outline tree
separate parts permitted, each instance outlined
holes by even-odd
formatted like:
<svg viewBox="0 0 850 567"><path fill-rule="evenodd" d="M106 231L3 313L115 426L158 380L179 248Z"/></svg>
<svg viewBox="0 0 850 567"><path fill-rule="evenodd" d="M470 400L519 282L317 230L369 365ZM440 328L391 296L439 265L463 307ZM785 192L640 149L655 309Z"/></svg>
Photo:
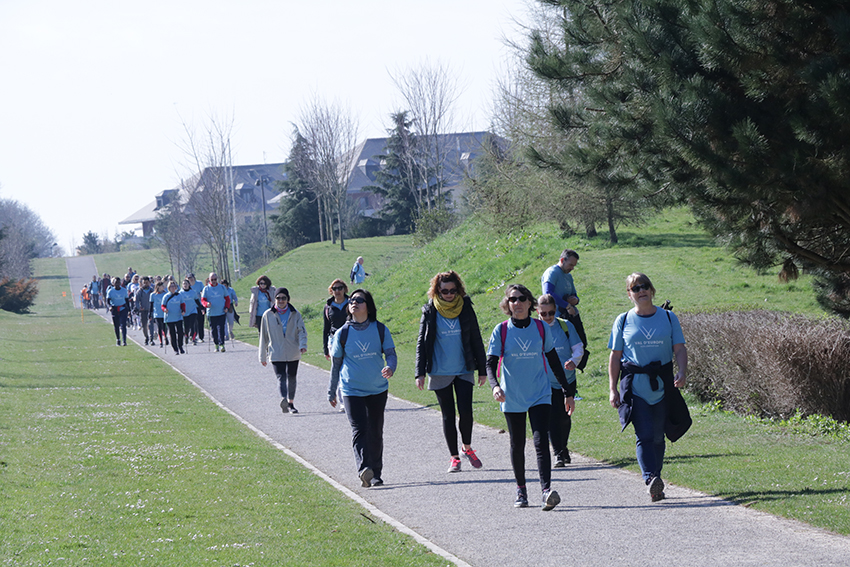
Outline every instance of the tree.
<svg viewBox="0 0 850 567"><path fill-rule="evenodd" d="M79 255L88 255L99 254L103 252L103 247L99 236L92 231L89 231L83 235L83 244L76 248Z"/></svg>
<svg viewBox="0 0 850 567"><path fill-rule="evenodd" d="M0 229L4 237L0 240L0 277L4 276L15 279L26 278L31 275L31 259L52 256L55 242L55 237L52 231L44 225L40 217L26 206L14 200L8 199L0 199Z"/></svg>
<svg viewBox="0 0 850 567"><path fill-rule="evenodd" d="M179 199L176 199L158 211L154 227L156 240L161 243L163 249L168 257L170 268L170 273L174 275L192 273L194 272L199 252L199 240L195 231L191 229L192 223L187 214L183 212L183 207Z"/></svg>
<svg viewBox="0 0 850 567"><path fill-rule="evenodd" d="M703 2L662 0L651 2L544 2L561 8L557 18L563 31L564 44L556 46L535 34L528 50L528 61L538 75L576 98L573 104L555 104L550 109L556 125L574 134L557 161L564 168L583 171L595 180L609 179L630 189L687 200L701 221L716 234L725 237L740 259L762 270L782 263L784 276L793 276L798 265L815 274L822 304L850 317L850 162L848 158L850 81L850 9L844 1L808 3L785 0L722 0Z"/></svg>
<svg viewBox="0 0 850 567"><path fill-rule="evenodd" d="M338 103L330 103L315 97L302 110L297 128L304 138L307 161L311 169L308 177L321 197L323 207L330 218L335 217L341 251L345 250L344 243L344 218L348 204L347 190L352 170L353 153L357 145L358 127L357 119L346 109Z"/></svg>
<svg viewBox="0 0 850 567"><path fill-rule="evenodd" d="M278 184L281 196L277 214L272 216L272 233L282 246L281 253L310 242L324 241L324 224L319 205L320 197L310 178L315 167L310 158L307 141L296 128L293 137L293 144L287 161L284 167L286 179Z"/></svg>

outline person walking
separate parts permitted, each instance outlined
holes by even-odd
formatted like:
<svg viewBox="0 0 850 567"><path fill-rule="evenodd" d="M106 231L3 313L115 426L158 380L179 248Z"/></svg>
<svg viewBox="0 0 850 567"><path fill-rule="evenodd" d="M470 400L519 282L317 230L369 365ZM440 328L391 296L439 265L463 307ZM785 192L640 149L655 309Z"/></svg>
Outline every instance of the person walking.
<svg viewBox="0 0 850 567"><path fill-rule="evenodd" d="M183 319L183 327L185 339L184 343L188 346L190 340L195 346L197 343L198 309L200 299L195 291L192 287L189 279L185 278L182 283L182 289L180 292L185 307L185 311Z"/></svg>
<svg viewBox="0 0 850 567"><path fill-rule="evenodd" d="M205 339L205 329L204 320L206 313L206 309L201 302L201 294L205 286L202 282L196 280L194 273L189 273L186 277L190 282L191 287L195 292L198 300L198 304L196 304L197 310L196 328L197 334L197 340L203 343Z"/></svg>
<svg viewBox="0 0 850 567"><path fill-rule="evenodd" d="M201 300L203 305L207 310L207 314L210 321L211 332L216 352L225 352L224 329L226 318L226 312L230 304L230 298L228 290L223 285L219 285L217 273L212 272L209 276L209 284L204 287L201 293Z"/></svg>
<svg viewBox="0 0 850 567"><path fill-rule="evenodd" d="M156 282L153 293L151 295L152 315L156 328L160 348L169 344L165 322L164 318L165 314L162 308L162 301L166 295L164 282L160 280ZM151 343L155 344L152 338Z"/></svg>
<svg viewBox="0 0 850 567"><path fill-rule="evenodd" d="M145 340L145 345L153 344L153 337L151 325L151 302L150 300L153 289L150 284L150 279L147 275L141 278L141 284L135 293L134 302L139 313L139 317L141 326Z"/></svg>
<svg viewBox="0 0 850 567"><path fill-rule="evenodd" d="M553 345L563 366L566 378L571 387L568 393L575 397L576 389L576 365L583 357L583 345L573 325L569 321L556 317L556 303L553 296L545 294L538 298L538 315L548 326L553 338ZM555 460L552 468L562 468L572 461L567 447L571 430L571 416L566 413L564 406L565 393L552 373L550 380L552 398L549 436Z"/></svg>
<svg viewBox="0 0 850 567"><path fill-rule="evenodd" d="M263 314L260 327L259 361L265 367L270 359L279 383L279 389L281 396L280 406L283 413L299 413L294 405L297 372L301 356L307 351L307 332L301 314L289 302L289 291L285 288L277 288L275 298L275 305Z"/></svg>
<svg viewBox="0 0 850 567"><path fill-rule="evenodd" d="M168 292L161 302L162 308L165 315L165 320L171 340L171 345L176 355L185 354L183 347L183 314L186 308L183 296L179 293L177 284L174 280L170 280L168 286Z"/></svg>
<svg viewBox="0 0 850 567"><path fill-rule="evenodd" d="M486 380L486 356L477 319L471 300L466 294L462 280L455 270L436 274L431 280L428 292L428 302L423 306L416 348L416 385L420 390L424 390L426 373L428 377L428 389L435 392L441 410L443 431L450 455L449 472L461 472L461 463L457 435L460 428L462 452L473 468L481 468L482 464L472 448L474 373L478 371L478 385L482 386ZM456 428L455 395L457 399L458 424Z"/></svg>
<svg viewBox="0 0 850 567"><path fill-rule="evenodd" d="M116 277L112 280L112 285L109 290L106 298L107 304L111 310L117 346L126 346L126 342L128 311L128 294L127 289L123 287L120 278Z"/></svg>
<svg viewBox="0 0 850 567"><path fill-rule="evenodd" d="M350 282L353 284L361 284L369 274L365 270L363 264L365 259L361 256L357 258L355 263L350 273Z"/></svg>
<svg viewBox="0 0 850 567"><path fill-rule="evenodd" d="M323 311L323 332L322 341L324 354L326 359L330 360L330 351L331 341L336 331L344 325L348 318L348 310L347 306L349 301L348 290L348 286L340 279L335 279L328 288L328 293L331 295L326 302L326 305ZM342 399L342 393L340 388L337 394L338 399ZM340 403L338 411L343 412L345 408Z"/></svg>
<svg viewBox="0 0 850 567"><path fill-rule="evenodd" d="M112 280L108 273L104 273L100 281L100 290L103 297L102 303L104 308L108 310L109 308L107 301L107 295L108 291L112 284Z"/></svg>
<svg viewBox="0 0 850 567"><path fill-rule="evenodd" d="M582 360L577 365L578 370L583 370L586 366L589 353L587 349L588 342L582 320L577 306L580 301L574 283L572 273L579 260L579 255L575 250L565 249L561 254L558 263L548 268L541 277L542 294L548 294L554 297L558 310L557 317L571 321L583 343L584 353Z"/></svg>
<svg viewBox="0 0 850 567"><path fill-rule="evenodd" d="M236 320L236 313L235 309L238 305L238 298L234 289L229 284L229 280L222 280L221 284L225 287L230 298L230 305L226 312L225 331L225 340L234 340L233 331Z"/></svg>
<svg viewBox="0 0 850 567"><path fill-rule="evenodd" d="M88 283L88 288L89 294L91 298L92 306L95 310L100 308L100 303L101 283L97 275L94 275L91 282Z"/></svg>
<svg viewBox="0 0 850 567"><path fill-rule="evenodd" d="M270 279L267 275L262 275L256 281L256 285L251 288L251 296L249 302L249 326L257 328L259 333L262 317L266 311L273 306L276 291Z"/></svg>
<svg viewBox="0 0 850 567"><path fill-rule="evenodd" d="M616 317L609 340L609 400L611 405L618 410L623 430L630 422L634 427L636 438L636 457L652 502L663 500L665 486L661 476L665 449L665 432L674 441L681 437L690 425L690 419L679 389L685 387L688 360L684 337L678 318L671 312L653 305L656 290L647 275L636 272L626 277L626 291L635 308ZM675 432L669 430L671 421L685 425ZM679 371L674 374L673 358Z"/></svg>
<svg viewBox="0 0 850 567"><path fill-rule="evenodd" d="M510 442L510 454L513 471L517 483L515 508L528 507L525 468L526 414L532 430L542 493L542 510L552 510L560 501L559 493L551 489L551 460L548 437L551 403L550 370L555 376L564 393L565 410L570 416L574 409L574 398L569 395L571 389L555 350L549 328L542 321L529 317L536 306L536 299L526 287L520 284L512 284L507 287L500 306L509 319L497 325L491 334L487 351L487 371L494 399L499 402L506 419Z"/></svg>
<svg viewBox="0 0 850 567"><path fill-rule="evenodd" d="M384 413L388 396L388 379L392 377L398 363L393 341L389 330L377 320L376 306L370 293L362 288L352 292L348 305L349 321L334 334L331 350L333 362L328 391L328 400L333 408L340 402L344 404L352 431L352 443L358 475L363 487L383 485L383 435ZM341 382L343 395L341 401L337 397L337 387Z"/></svg>

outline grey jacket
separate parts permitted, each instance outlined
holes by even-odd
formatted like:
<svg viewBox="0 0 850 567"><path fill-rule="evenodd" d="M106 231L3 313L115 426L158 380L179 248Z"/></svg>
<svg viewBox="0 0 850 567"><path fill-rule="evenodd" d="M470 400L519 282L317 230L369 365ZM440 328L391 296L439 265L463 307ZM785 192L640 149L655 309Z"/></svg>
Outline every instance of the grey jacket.
<svg viewBox="0 0 850 567"><path fill-rule="evenodd" d="M285 335L276 307L269 309L262 317L260 328L259 361L264 364L269 361L276 362L282 362L300 360L301 356L301 349L307 349L307 332L301 314L290 303L288 307L290 314Z"/></svg>

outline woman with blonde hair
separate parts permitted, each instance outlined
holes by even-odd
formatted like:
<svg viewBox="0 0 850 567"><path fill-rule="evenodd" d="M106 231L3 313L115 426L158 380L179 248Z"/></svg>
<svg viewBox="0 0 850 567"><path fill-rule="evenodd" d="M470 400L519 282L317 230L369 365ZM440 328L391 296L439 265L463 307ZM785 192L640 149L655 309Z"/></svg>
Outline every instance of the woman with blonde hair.
<svg viewBox="0 0 850 567"><path fill-rule="evenodd" d="M458 426L460 430L463 454L474 468L481 468L482 464L472 448L474 373L478 371L478 386L484 385L486 378L486 357L478 323L471 299L467 296L460 276L454 270L436 274L431 280L428 292L428 302L423 306L416 351L416 386L423 391L425 384L425 375L428 374L428 389L435 392L441 409L443 431L451 458L448 472L461 472L460 453L458 449L455 410L455 395L457 399Z"/></svg>

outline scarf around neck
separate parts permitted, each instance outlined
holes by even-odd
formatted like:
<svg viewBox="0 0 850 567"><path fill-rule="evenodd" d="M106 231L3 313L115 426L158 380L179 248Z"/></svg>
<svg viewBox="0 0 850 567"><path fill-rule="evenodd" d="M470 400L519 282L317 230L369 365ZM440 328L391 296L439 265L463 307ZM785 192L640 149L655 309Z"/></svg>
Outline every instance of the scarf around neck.
<svg viewBox="0 0 850 567"><path fill-rule="evenodd" d="M463 307L463 297L456 295L453 301L448 302L444 300L439 296L434 296L433 301L434 305L439 313L444 317L448 319L453 319L458 317Z"/></svg>

